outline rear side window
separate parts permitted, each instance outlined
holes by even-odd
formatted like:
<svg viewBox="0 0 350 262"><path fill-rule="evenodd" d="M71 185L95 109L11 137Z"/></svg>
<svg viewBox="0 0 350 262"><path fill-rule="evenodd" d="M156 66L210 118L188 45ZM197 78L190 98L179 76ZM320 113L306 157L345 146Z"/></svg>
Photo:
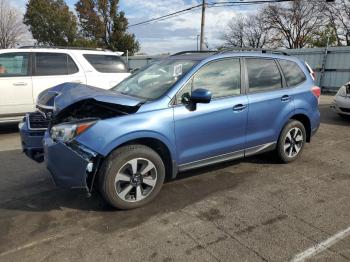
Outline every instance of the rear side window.
<svg viewBox="0 0 350 262"><path fill-rule="evenodd" d="M77 66L69 55L62 53L36 53L35 64L35 75L38 76L61 75L68 75L73 74L79 71Z"/></svg>
<svg viewBox="0 0 350 262"><path fill-rule="evenodd" d="M305 75L297 63L291 61L283 60L279 60L279 63L281 67L286 81L289 88L290 87L296 86L307 80Z"/></svg>
<svg viewBox="0 0 350 262"><path fill-rule="evenodd" d="M4 54L0 54L0 77L10 77L27 76L30 74L29 69L29 54L27 53L8 53Z"/></svg>
<svg viewBox="0 0 350 262"><path fill-rule="evenodd" d="M259 92L269 90L278 89L282 88L282 78L280 72L276 63L274 60L264 59L246 58L246 65L247 69L249 84L249 92Z"/></svg>
<svg viewBox="0 0 350 262"><path fill-rule="evenodd" d="M86 59L98 72L105 73L123 73L127 72L127 68L126 65L121 58L117 56L105 55L83 54L85 55L83 55Z"/></svg>

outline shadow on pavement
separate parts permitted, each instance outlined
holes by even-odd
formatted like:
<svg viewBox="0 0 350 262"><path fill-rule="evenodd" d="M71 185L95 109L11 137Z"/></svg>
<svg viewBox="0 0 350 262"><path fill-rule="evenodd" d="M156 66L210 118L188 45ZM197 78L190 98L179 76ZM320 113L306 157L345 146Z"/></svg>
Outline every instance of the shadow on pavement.
<svg viewBox="0 0 350 262"><path fill-rule="evenodd" d="M234 188L239 185L245 182L247 178L256 174L254 167L238 169L233 168L240 161L231 162L180 174L178 179L165 184L159 195L149 204L143 207L128 211L116 210L107 204L101 197L98 192L94 192L91 198L87 198L86 192L78 190L71 190L55 189L33 194L29 196L21 197L2 203L0 208L5 212L16 211L24 211L25 213L42 215L50 211L60 211L62 218L58 216L54 218L58 225L63 223L70 224L77 220L84 220L85 216L94 217L94 223L84 223L84 227L100 232L112 231L120 228L133 227L143 222L153 216L157 214L179 210L186 206L199 201L216 192ZM223 168L232 166L234 171L223 170Z"/></svg>
<svg viewBox="0 0 350 262"><path fill-rule="evenodd" d="M0 125L0 134L5 134L14 133L18 132L18 123L10 123L6 124L2 123Z"/></svg>

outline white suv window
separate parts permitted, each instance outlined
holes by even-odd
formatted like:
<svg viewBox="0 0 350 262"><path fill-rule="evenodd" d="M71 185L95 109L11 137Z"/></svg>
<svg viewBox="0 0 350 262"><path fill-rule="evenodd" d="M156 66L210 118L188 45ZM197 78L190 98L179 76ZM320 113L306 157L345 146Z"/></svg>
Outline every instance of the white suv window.
<svg viewBox="0 0 350 262"><path fill-rule="evenodd" d="M98 72L105 73L123 73L127 72L127 68L125 63L122 60L122 59L117 56L109 55L101 55L89 54L85 54L83 55L86 59Z"/></svg>
<svg viewBox="0 0 350 262"><path fill-rule="evenodd" d="M39 52L41 53L36 53L35 58L35 70L34 75L38 76L61 75L68 75L76 73L80 70L79 69L70 56L64 53L43 53Z"/></svg>
<svg viewBox="0 0 350 262"><path fill-rule="evenodd" d="M0 77L10 77L27 76L30 74L29 69L29 54L27 53L6 53L0 55Z"/></svg>

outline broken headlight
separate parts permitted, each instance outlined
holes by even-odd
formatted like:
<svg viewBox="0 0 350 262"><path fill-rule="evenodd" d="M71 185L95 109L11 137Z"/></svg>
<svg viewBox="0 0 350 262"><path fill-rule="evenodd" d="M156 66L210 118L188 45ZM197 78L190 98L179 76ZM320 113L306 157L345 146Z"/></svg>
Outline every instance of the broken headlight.
<svg viewBox="0 0 350 262"><path fill-rule="evenodd" d="M94 124L97 122L95 121L88 121L90 122L70 123L66 123L53 126L50 131L51 138L56 141L64 142L68 142L72 140L75 137L81 134L82 133Z"/></svg>

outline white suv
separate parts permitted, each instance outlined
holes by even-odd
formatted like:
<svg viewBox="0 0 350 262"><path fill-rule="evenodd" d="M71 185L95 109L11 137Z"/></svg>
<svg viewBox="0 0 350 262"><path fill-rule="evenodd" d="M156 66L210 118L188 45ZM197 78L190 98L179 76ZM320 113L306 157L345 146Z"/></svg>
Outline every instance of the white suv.
<svg viewBox="0 0 350 262"><path fill-rule="evenodd" d="M8 122L20 120L26 112L33 111L38 94L44 90L59 84L67 82L74 82L81 83L105 89L111 88L129 75L126 65L120 57L122 53L118 52L78 49L42 48L31 48L9 49L0 50L0 122Z"/></svg>

